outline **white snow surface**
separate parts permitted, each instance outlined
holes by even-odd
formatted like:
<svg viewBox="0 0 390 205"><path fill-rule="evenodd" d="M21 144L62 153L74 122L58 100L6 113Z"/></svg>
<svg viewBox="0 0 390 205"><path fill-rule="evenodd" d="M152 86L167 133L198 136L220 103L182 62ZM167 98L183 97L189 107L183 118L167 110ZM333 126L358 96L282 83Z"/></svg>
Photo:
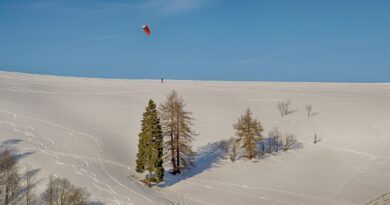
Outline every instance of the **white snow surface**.
<svg viewBox="0 0 390 205"><path fill-rule="evenodd" d="M34 169L39 192L45 188L49 174L69 178L74 184L86 187L92 195L90 200L113 204L186 204L193 205L259 204L362 204L390 191L390 84L305 83L252 82L175 81L167 79L164 84L157 80L126 80L61 77L4 72L0 72L0 147L17 150L22 171L26 165ZM195 167L178 176L167 175L165 183L150 189L131 176L135 173L135 159L142 114L149 98L161 104L174 88L186 101L186 109L192 112L195 119L193 128L198 133L192 146L198 153ZM274 126L285 132L293 133L302 145L298 148L285 152L266 155L260 159L231 162L222 158L216 142L234 136L233 125L248 106L253 111L254 115L264 126L264 137ZM293 113L282 119L276 107L277 101L291 100ZM308 118L305 109L306 104L312 104L314 115ZM318 144L313 144L314 132L322 139Z"/></svg>

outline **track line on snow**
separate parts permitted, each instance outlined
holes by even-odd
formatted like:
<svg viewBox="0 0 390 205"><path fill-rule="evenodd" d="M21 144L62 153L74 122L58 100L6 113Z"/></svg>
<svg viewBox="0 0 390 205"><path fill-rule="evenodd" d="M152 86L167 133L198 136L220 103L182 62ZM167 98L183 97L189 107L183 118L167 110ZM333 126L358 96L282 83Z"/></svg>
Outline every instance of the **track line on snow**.
<svg viewBox="0 0 390 205"><path fill-rule="evenodd" d="M75 165L71 164L64 163L59 161L59 157L57 156L61 153L54 153L56 152L49 153L51 152L45 148L53 143L54 145L54 141L48 138L37 136L35 135L31 132L26 132L22 130L15 128L16 123L12 123L8 121L7 120L5 124L7 124L11 127L14 132L20 133L25 136L29 139L33 137L47 140L49 143L46 147L41 143L31 140L31 142L39 144L41 148L35 148L35 149L31 147L31 150L35 150L39 151L44 154L54 157L56 159L55 162L57 165L64 166L71 166L75 174L89 177L92 181L92 185L94 186L98 189L113 195L114 200L112 201L116 201L116 205L120 205L120 201L118 201L115 197L115 196L119 196L108 184L101 182L100 181L96 179L96 175L92 173L85 170L81 171L81 168L78 172ZM76 160L78 160L83 161L87 168L88 165L89 166L88 162L84 160L76 158ZM108 188L108 190L98 185L97 186L97 182L102 184ZM13 113L13 119L16 120L17 116ZM28 126L31 131L34 130L31 126ZM125 196L121 196L127 199L129 202L129 198ZM20 147L22 146L17 146Z"/></svg>
<svg viewBox="0 0 390 205"><path fill-rule="evenodd" d="M186 199L188 199L202 204L203 205L203 204L212 205L218 205L213 203L211 203L200 199L192 198L194 197L182 196ZM181 204L185 205L185 203L181 203Z"/></svg>
<svg viewBox="0 0 390 205"><path fill-rule="evenodd" d="M25 115L19 114L6 110L0 109L0 112L3 112L11 114L16 118L16 115L22 116L22 117L42 122L59 128L73 132L79 133L89 138L94 140L96 145L98 149L97 153L98 157L97 158L99 162L101 167L105 173L111 180L128 191L150 202L155 203L155 201L145 195L139 193L133 190L128 188L128 187L121 183L114 177L108 172L104 165L104 163L101 157L100 158L100 153L102 150L100 146L99 139L95 136L86 133L81 131L62 126L58 124L45 120ZM131 200L127 196L123 196L125 198L129 201Z"/></svg>
<svg viewBox="0 0 390 205"><path fill-rule="evenodd" d="M212 183L219 184L227 186L232 186L242 188L246 187L245 188L249 189L258 190L262 190L280 193L290 195L299 196L307 198L310 198L318 200L318 199L321 200L334 202L341 203L341 201L339 201L327 198L316 196L311 195L302 193L298 193L284 190L277 189L266 187L256 187L256 188L245 185L236 184L212 180L208 180L196 179L196 181L204 182L206 183L210 182Z"/></svg>
<svg viewBox="0 0 390 205"><path fill-rule="evenodd" d="M77 169L75 165L73 164L72 164L61 162L58 160L56 160L55 163L60 166L64 166L71 167L74 173L81 176L85 176L91 179L92 181L92 186L93 184L96 188L105 192L107 192L113 196L114 201L116 201L116 204L120 204L120 200L119 202L115 197L116 196L121 196L116 192L107 184L99 181L93 173L87 172L84 169L84 172L79 171L82 169ZM104 184L102 185L104 186L108 186L107 189L104 188L97 184L98 183Z"/></svg>
<svg viewBox="0 0 390 205"><path fill-rule="evenodd" d="M267 201L273 201L285 204L287 205L292 204L294 204L290 201L288 202L277 199L276 199L269 197L261 196L257 196L249 194L242 193L229 190L215 187L212 187L208 185L204 185L199 183L197 183L192 180L185 180L186 183L188 183L204 187L210 189L221 190L225 192L229 192L234 194L241 195L257 199L259 199ZM247 186L241 186L241 188L247 188Z"/></svg>
<svg viewBox="0 0 390 205"><path fill-rule="evenodd" d="M371 153L362 152L350 149L343 148L332 146L326 145L322 145L318 144L314 145L312 143L306 142L302 142L302 141L300 142L311 146L316 146L331 149L335 150L340 151L351 153L363 156L371 159L372 160L377 160L379 158L390 160L390 157L383 156L371 154Z"/></svg>

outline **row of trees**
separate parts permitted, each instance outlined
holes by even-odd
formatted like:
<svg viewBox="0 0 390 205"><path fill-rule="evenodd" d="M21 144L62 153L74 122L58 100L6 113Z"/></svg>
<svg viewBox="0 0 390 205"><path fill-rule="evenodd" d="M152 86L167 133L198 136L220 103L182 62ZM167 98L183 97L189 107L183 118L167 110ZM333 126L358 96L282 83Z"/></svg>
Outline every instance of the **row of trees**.
<svg viewBox="0 0 390 205"><path fill-rule="evenodd" d="M172 174L178 174L184 169L192 165L194 153L191 148L191 143L195 134L191 128L193 118L190 112L184 110L185 103L181 97L173 90L167 97L166 101L160 105L159 110L153 100L149 100L148 106L145 109L141 123L141 131L138 136L139 136L138 150L136 162L136 172L141 173L149 171L146 179L148 183L155 182L159 182L164 180L164 170L163 161L170 161L172 169ZM232 161L242 156L251 159L260 154L268 153L282 149L285 151L292 148L296 143L295 137L289 133L281 134L277 128L270 132L268 138L262 137L263 127L258 120L253 118L249 107L233 126L236 131L236 137L223 141L222 145ZM289 114L289 109L290 101L280 102L278 106L282 116Z"/></svg>
<svg viewBox="0 0 390 205"><path fill-rule="evenodd" d="M149 172L146 180L149 182L161 182L164 178L164 170L163 163L164 159L171 162L172 170L172 174L177 174L189 166L193 165L192 161L194 154L191 147L191 143L193 139L194 133L191 128L193 118L191 117L191 113L184 110L185 105L183 99L174 91L167 96L166 101L160 105L159 112L156 105L153 100L149 100L148 106L146 107L141 124L141 131L139 134L138 150L136 162L136 170L138 173Z"/></svg>
<svg viewBox="0 0 390 205"><path fill-rule="evenodd" d="M71 184L70 181L64 178L57 178L51 175L45 191L40 198L36 197L35 190L35 181L33 178L34 173L28 167L24 175L19 174L16 155L7 149L0 152L0 204L9 205L18 205L22 204L31 205L37 204L58 205L86 205L90 194L84 189Z"/></svg>

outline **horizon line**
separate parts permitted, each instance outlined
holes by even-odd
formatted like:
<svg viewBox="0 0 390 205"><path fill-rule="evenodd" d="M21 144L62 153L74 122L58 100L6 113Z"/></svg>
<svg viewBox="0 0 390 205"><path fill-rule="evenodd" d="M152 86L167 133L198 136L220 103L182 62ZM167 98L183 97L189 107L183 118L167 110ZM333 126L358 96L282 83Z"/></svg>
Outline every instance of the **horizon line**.
<svg viewBox="0 0 390 205"><path fill-rule="evenodd" d="M390 81L377 81L373 82L355 81L294 81L272 80L240 80L228 79L224 80L212 79L198 79L180 78L182 79L174 78L163 78L165 82L166 80L175 81L187 81L210 82L235 82L258 83L305 83L310 84L314 83L329 84L390 84ZM53 74L41 72L29 72L17 71L1 70L0 68L0 73L9 73L23 75L34 75L52 77L75 78L91 79L114 80L135 80L139 81L143 80L152 81L157 80L161 80L161 78L144 78L140 77L130 78L122 77L124 78L118 77L108 77L94 76L82 75L62 74L64 75L57 74Z"/></svg>

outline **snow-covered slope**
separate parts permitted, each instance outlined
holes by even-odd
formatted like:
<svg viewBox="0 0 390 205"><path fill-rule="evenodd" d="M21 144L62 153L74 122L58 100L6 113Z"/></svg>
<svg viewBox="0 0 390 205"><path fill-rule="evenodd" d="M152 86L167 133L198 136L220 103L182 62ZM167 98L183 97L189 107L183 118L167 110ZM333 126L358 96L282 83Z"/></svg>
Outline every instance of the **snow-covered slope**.
<svg viewBox="0 0 390 205"><path fill-rule="evenodd" d="M20 166L30 166L35 169L39 187L43 189L46 183L46 178L50 173L68 178L75 184L86 187L92 194L92 199L110 204L167 204L171 203L186 204L361 204L390 191L390 84L282 83L247 82L173 81L161 84L158 80L119 80L58 77L0 72L0 146L18 149L20 156ZM193 113L195 130L199 134L193 144L198 151L197 167L177 177L168 176L165 184L149 190L129 175L134 173L136 151L141 117L149 98L161 103L173 88L188 102L186 108ZM267 155L262 159L251 161L241 160L234 163L221 159L215 142L234 136L232 125L249 106L265 128L264 135L276 126L283 131L293 133L302 144L300 148L273 155ZM291 99L293 112L283 120L276 109L276 102ZM314 115L308 119L304 107L312 103ZM319 144L312 144L314 132L322 139Z"/></svg>

